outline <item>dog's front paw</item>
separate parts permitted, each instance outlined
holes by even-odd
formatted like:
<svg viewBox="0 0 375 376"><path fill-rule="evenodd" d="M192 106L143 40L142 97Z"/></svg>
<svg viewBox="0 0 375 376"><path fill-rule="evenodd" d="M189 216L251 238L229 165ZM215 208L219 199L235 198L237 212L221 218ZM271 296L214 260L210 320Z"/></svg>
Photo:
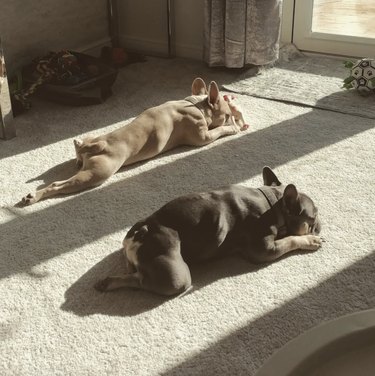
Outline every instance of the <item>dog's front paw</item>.
<svg viewBox="0 0 375 376"><path fill-rule="evenodd" d="M112 278L108 277L98 281L94 286L95 289L100 292L104 292L109 291L109 286Z"/></svg>
<svg viewBox="0 0 375 376"><path fill-rule="evenodd" d="M321 246L323 241L321 237L314 235L305 235L299 237L299 247L300 249L313 251L318 250Z"/></svg>
<svg viewBox="0 0 375 376"><path fill-rule="evenodd" d="M236 134L240 132L241 130L241 126L240 128L237 124L233 124L232 126L231 124L232 134Z"/></svg>
<svg viewBox="0 0 375 376"><path fill-rule="evenodd" d="M27 206L28 205L34 204L36 202L36 198L33 194L29 193L29 194L23 197L21 201L23 205Z"/></svg>

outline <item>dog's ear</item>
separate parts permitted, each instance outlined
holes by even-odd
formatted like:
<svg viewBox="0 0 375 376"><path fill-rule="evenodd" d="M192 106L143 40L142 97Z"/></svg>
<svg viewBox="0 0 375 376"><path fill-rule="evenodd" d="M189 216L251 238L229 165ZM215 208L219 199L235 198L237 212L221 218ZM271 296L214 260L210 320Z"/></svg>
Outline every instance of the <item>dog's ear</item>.
<svg viewBox="0 0 375 376"><path fill-rule="evenodd" d="M301 211L300 199L299 194L294 184L288 184L285 189L283 195L283 200L285 205L288 210L289 213L295 215L299 215Z"/></svg>
<svg viewBox="0 0 375 376"><path fill-rule="evenodd" d="M264 185L269 186L280 186L281 184L281 183L278 179L275 174L271 169L270 167L266 166L263 169L263 179Z"/></svg>
<svg viewBox="0 0 375 376"><path fill-rule="evenodd" d="M208 92L207 89L206 85L202 78L198 77L193 80L191 91L192 91L192 95L207 95Z"/></svg>
<svg viewBox="0 0 375 376"><path fill-rule="evenodd" d="M219 103L220 98L220 94L219 89L215 81L211 81L211 82L208 89L208 105L209 103L210 107L214 107L215 105Z"/></svg>

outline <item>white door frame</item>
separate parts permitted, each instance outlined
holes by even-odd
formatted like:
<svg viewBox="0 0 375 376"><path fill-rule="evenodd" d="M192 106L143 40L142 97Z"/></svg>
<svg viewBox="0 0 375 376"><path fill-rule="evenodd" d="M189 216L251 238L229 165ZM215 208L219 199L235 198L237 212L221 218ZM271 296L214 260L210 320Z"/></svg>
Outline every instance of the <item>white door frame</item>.
<svg viewBox="0 0 375 376"><path fill-rule="evenodd" d="M375 39L362 37L349 36L315 32L312 31L313 0L283 0L283 12L281 38L281 42L293 42L301 51L329 54L343 56L360 57L358 58L367 57L375 58Z"/></svg>

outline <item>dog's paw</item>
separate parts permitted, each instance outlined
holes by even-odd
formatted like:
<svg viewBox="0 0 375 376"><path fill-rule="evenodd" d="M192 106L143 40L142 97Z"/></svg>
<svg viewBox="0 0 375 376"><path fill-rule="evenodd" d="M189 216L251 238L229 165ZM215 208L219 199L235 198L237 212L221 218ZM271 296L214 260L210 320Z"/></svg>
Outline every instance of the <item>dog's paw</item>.
<svg viewBox="0 0 375 376"><path fill-rule="evenodd" d="M23 205L27 206L28 205L34 204L36 201L36 199L34 195L30 193L29 194L23 197L21 201Z"/></svg>
<svg viewBox="0 0 375 376"><path fill-rule="evenodd" d="M237 134L241 131L241 127L239 126L235 123L236 124L231 125L232 130L232 134Z"/></svg>
<svg viewBox="0 0 375 376"><path fill-rule="evenodd" d="M108 277L101 280L100 280L96 283L95 283L94 287L97 291L101 292L105 292L109 290L108 287L110 283L110 277Z"/></svg>
<svg viewBox="0 0 375 376"><path fill-rule="evenodd" d="M321 237L314 235L305 235L299 237L299 247L300 249L313 251L318 250L321 246L323 241Z"/></svg>

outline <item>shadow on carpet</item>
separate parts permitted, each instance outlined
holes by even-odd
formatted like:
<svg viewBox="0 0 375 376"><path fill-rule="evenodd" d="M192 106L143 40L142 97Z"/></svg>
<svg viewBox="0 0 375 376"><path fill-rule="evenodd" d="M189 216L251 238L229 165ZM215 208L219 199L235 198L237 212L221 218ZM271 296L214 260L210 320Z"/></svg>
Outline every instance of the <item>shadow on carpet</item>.
<svg viewBox="0 0 375 376"><path fill-rule="evenodd" d="M114 291L106 293L102 293L95 290L93 286L99 279L104 278L109 275L122 275L125 271L125 263L123 259L122 251L118 250L110 254L90 269L75 282L65 293L65 301L61 307L62 310L71 312L79 316L86 316L94 314L101 314L113 316L135 316L154 309L171 299L179 299L179 296L167 297L138 289L124 288ZM252 264L240 257L228 257L190 266L193 284L193 288L188 293L192 293L215 281L222 279L256 271L268 265L269 264L256 265Z"/></svg>
<svg viewBox="0 0 375 376"><path fill-rule="evenodd" d="M272 263L253 264L239 255L233 255L189 266L192 278L192 289L180 296L165 297L157 294L138 289L127 288L123 288L107 293L98 292L93 287L97 281L110 275L122 275L126 270L125 264L121 249L110 254L90 269L75 282L65 293L65 301L61 307L64 311L68 311L80 316L86 316L94 314L100 314L114 316L135 316L154 309L169 300L178 299L188 294L193 293L210 284L225 278L230 278L257 271L270 265ZM308 253L310 251L295 251L285 255L275 262L291 257Z"/></svg>
<svg viewBox="0 0 375 376"><path fill-rule="evenodd" d="M246 325L231 333L209 347L167 371L162 373L163 376L186 375L195 374L210 375L212 369L220 369L220 375L253 375L272 353L271 351L280 347L304 331L322 322L347 314L374 307L374 295L375 281L372 276L375 265L375 250L367 256L302 294L288 301L283 305L250 322ZM249 354L254 354L254 349L265 347L270 348L269 355L259 352L251 358ZM258 304L262 298L262 294L258 294L249 304ZM273 292L277 293L278 284L283 281L275 281ZM263 291L264 295L271 291ZM344 292L338 295L338 291Z"/></svg>

